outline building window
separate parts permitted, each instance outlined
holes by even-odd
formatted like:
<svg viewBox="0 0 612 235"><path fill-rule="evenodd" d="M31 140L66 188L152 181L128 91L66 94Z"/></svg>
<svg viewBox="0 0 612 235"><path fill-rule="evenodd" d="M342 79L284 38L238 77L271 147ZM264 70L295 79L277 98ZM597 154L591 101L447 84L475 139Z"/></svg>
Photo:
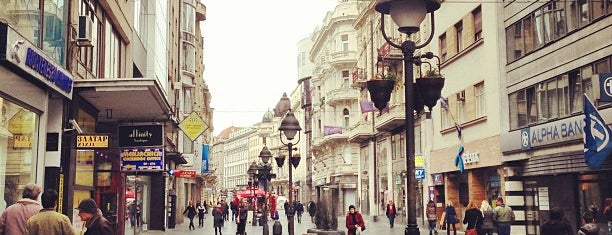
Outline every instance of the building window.
<svg viewBox="0 0 612 235"><path fill-rule="evenodd" d="M574 114L582 111L582 94L585 93L591 97L593 95L591 78L594 73L593 68L599 65L603 67L601 71L598 70L597 73L610 73L609 63L610 57L604 59L570 71L516 92L509 94L510 114L510 129L519 129L533 124L544 123L553 120L570 116Z"/></svg>
<svg viewBox="0 0 612 235"><path fill-rule="evenodd" d="M477 41L482 38L482 15L481 8L479 5L474 11L473 9L472 14L474 22L474 35L475 41Z"/></svg>
<svg viewBox="0 0 612 235"><path fill-rule="evenodd" d="M442 62L446 61L447 57L447 49L446 34L442 34L439 38L439 42L440 52Z"/></svg>
<svg viewBox="0 0 612 235"><path fill-rule="evenodd" d="M465 122L466 121L466 117L465 110L466 112L465 105L465 90L461 91L456 94L457 95L456 104L457 118L456 122L460 124Z"/></svg>
<svg viewBox="0 0 612 235"><path fill-rule="evenodd" d="M25 185L36 181L37 160L45 160L39 159L37 148L33 143L39 143L38 139L39 133L39 116L35 113L8 100L4 99L0 95L0 153L3 153L0 157L0 192L2 192L3 198L0 204L2 210L22 199L22 192ZM78 175L80 167L77 154L77 173ZM90 170L89 174L91 179L93 175ZM77 177L76 182L81 182ZM91 170L93 170L91 163Z"/></svg>
<svg viewBox="0 0 612 235"><path fill-rule="evenodd" d="M455 25L456 34L456 38L457 52L461 52L464 48L463 37L463 26L462 22L460 22Z"/></svg>
<svg viewBox="0 0 612 235"><path fill-rule="evenodd" d="M100 77L100 53L102 53L101 48L103 48L103 44L104 40L99 40L99 38L104 38L102 29L103 29L99 19L94 13L97 3L90 4L83 0L80 6L80 14L89 17L92 21L92 35L91 42L94 47L79 47L79 59L80 64L84 67L96 77ZM94 9L90 8L93 7Z"/></svg>
<svg viewBox="0 0 612 235"><path fill-rule="evenodd" d="M485 105L486 105L484 93L485 92L484 87L484 82L480 82L474 86L475 95L476 111L476 117L482 117L486 115L486 110Z"/></svg>
<svg viewBox="0 0 612 235"><path fill-rule="evenodd" d="M346 128L350 127L350 113L348 109L346 108L344 108L343 113L344 123L344 127Z"/></svg>
<svg viewBox="0 0 612 235"><path fill-rule="evenodd" d="M343 34L342 36L341 34L342 47L342 51L346 52L349 51L349 43L348 34Z"/></svg>
<svg viewBox="0 0 612 235"><path fill-rule="evenodd" d="M451 113L450 113L448 108L441 108L441 109L442 129L446 129L452 127L452 118Z"/></svg>
<svg viewBox="0 0 612 235"><path fill-rule="evenodd" d="M106 18L105 25L105 42L104 65L105 63L104 70L104 78L116 78L120 77L120 50L121 44L119 38L116 33L110 21Z"/></svg>
<svg viewBox="0 0 612 235"><path fill-rule="evenodd" d="M342 70L342 77L343 79L342 88L348 88L350 83L350 72L348 70L344 70L343 72Z"/></svg>

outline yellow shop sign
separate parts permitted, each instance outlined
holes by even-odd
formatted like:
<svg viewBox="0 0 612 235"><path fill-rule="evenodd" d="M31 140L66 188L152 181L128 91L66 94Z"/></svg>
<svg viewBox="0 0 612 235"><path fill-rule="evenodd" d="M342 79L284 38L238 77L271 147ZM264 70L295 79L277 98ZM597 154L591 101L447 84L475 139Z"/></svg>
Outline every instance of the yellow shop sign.
<svg viewBox="0 0 612 235"><path fill-rule="evenodd" d="M109 136L107 135L103 135L97 134L95 135L78 135L77 138L77 148L107 148L109 145Z"/></svg>
<svg viewBox="0 0 612 235"><path fill-rule="evenodd" d="M32 146L32 140L31 135L14 135L14 147L17 148L31 148Z"/></svg>

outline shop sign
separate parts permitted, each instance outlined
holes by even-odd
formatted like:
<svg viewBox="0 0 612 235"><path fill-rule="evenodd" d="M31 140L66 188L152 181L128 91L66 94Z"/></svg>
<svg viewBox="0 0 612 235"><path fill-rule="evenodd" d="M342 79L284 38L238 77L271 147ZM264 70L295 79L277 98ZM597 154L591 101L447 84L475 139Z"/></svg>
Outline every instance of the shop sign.
<svg viewBox="0 0 612 235"><path fill-rule="evenodd" d="M542 146L564 142L572 140L581 139L583 134L583 118L582 114L577 116L532 127L525 128L521 130L521 146L523 150L527 150L533 147Z"/></svg>
<svg viewBox="0 0 612 235"><path fill-rule="evenodd" d="M424 168L425 166L425 161L423 156L419 154L418 154L416 155L415 156L415 167L418 168Z"/></svg>
<svg viewBox="0 0 612 235"><path fill-rule="evenodd" d="M191 141L195 141L208 127L207 125L204 121L196 112L193 112L190 114L178 125L179 127Z"/></svg>
<svg viewBox="0 0 612 235"><path fill-rule="evenodd" d="M13 136L14 142L14 148L31 148L32 146L32 139L31 135L15 135Z"/></svg>
<svg viewBox="0 0 612 235"><path fill-rule="evenodd" d="M98 134L94 135L77 135L77 148L107 148L109 145L109 136L107 135L101 135Z"/></svg>
<svg viewBox="0 0 612 235"><path fill-rule="evenodd" d="M49 87L61 94L68 99L72 99L73 83L73 79L70 73L52 59L51 59L40 49L31 43L13 29L5 24L0 24L0 29L5 29L6 35L6 45L4 45L7 51L2 51L1 53L7 56L1 59L8 61Z"/></svg>
<svg viewBox="0 0 612 235"><path fill-rule="evenodd" d="M479 162L479 152L471 153L467 152L462 155L463 161L465 165Z"/></svg>
<svg viewBox="0 0 612 235"><path fill-rule="evenodd" d="M432 177L433 177L433 181L434 185L444 185L444 175L442 174L433 174Z"/></svg>
<svg viewBox="0 0 612 235"><path fill-rule="evenodd" d="M202 145L202 156L201 169L201 173L208 173L209 171L209 161L210 149L209 145Z"/></svg>
<svg viewBox="0 0 612 235"><path fill-rule="evenodd" d="M415 169L415 178L418 179L425 179L425 169Z"/></svg>
<svg viewBox="0 0 612 235"><path fill-rule="evenodd" d="M120 159L120 163L121 171L163 171L164 167L164 150L162 146L158 148L126 148L121 150Z"/></svg>
<svg viewBox="0 0 612 235"><path fill-rule="evenodd" d="M600 101L607 102L612 102L612 73L602 73L604 74L599 74L599 78L600 94Z"/></svg>
<svg viewBox="0 0 612 235"><path fill-rule="evenodd" d="M196 176L196 171L194 170L175 170L174 172L174 176L181 178L195 178Z"/></svg>
<svg viewBox="0 0 612 235"><path fill-rule="evenodd" d="M163 125L141 125L139 126L119 126L118 136L119 138L119 147L130 147L153 146L163 146Z"/></svg>

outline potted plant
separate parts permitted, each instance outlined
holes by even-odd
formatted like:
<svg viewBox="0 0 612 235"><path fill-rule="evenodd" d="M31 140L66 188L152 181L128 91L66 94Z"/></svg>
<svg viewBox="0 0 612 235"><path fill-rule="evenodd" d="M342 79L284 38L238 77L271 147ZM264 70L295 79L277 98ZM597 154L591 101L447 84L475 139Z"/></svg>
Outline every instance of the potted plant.
<svg viewBox="0 0 612 235"><path fill-rule="evenodd" d="M367 81L367 88L370 93L371 99L377 109L382 111L387 105L390 99L390 96L396 84L397 76L392 73L380 74L376 75L372 80Z"/></svg>
<svg viewBox="0 0 612 235"><path fill-rule="evenodd" d="M431 69L426 72L425 75L417 79L415 83L415 99L417 100L417 104L421 107L414 106L421 109L416 111L422 110L423 106L427 106L431 110L436 104L441 95L441 91L444 85L444 77L439 71L435 69Z"/></svg>

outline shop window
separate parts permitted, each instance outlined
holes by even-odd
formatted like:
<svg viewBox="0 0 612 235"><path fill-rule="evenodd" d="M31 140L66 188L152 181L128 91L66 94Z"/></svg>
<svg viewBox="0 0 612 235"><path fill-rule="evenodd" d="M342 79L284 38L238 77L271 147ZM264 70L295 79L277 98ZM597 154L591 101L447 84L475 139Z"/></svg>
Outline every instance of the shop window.
<svg viewBox="0 0 612 235"><path fill-rule="evenodd" d="M81 186L93 187L94 185L93 175L94 169L94 156L95 152L92 150L77 150L76 158L75 175L75 184Z"/></svg>
<svg viewBox="0 0 612 235"><path fill-rule="evenodd" d="M0 98L0 195L4 196L0 203L0 211L13 204L22 198L22 190L25 185L35 181L36 177L36 167L38 158L35 146L38 141L37 136L38 117L35 113L5 99Z"/></svg>

